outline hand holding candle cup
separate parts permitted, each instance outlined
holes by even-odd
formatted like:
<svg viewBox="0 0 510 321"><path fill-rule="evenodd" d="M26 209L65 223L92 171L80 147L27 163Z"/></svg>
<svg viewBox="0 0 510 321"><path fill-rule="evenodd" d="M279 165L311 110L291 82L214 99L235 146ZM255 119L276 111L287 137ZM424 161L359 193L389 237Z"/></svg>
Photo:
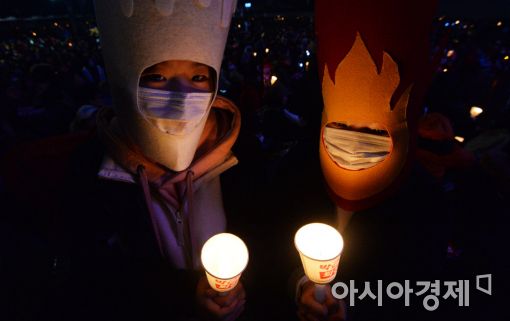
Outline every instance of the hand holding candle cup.
<svg viewBox="0 0 510 321"><path fill-rule="evenodd" d="M315 284L315 297L318 302L323 303L325 299L325 285L332 281L336 275L341 252L343 248L343 240L339 232L331 226L320 223L311 223L300 228L295 235L295 245L300 255L306 276Z"/></svg>
<svg viewBox="0 0 510 321"><path fill-rule="evenodd" d="M248 251L246 246L240 238L232 234L226 233L220 233L210 238L204 245L202 249L201 256L202 263L205 269L207 279L211 288L220 293L225 293L233 289L237 284L243 271L246 267L248 262Z"/></svg>

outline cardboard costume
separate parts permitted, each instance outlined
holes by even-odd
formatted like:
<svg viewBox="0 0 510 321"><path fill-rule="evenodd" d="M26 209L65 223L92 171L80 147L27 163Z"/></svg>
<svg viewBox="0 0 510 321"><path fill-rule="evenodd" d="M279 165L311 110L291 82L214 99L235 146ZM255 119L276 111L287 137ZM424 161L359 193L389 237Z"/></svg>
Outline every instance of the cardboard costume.
<svg viewBox="0 0 510 321"><path fill-rule="evenodd" d="M409 155L412 150L417 111L432 74L429 68L428 52L429 32L435 5L434 1L407 2L400 0L377 1L371 0L351 1L318 0L316 4L316 29L318 41L318 56L324 106L321 129L320 146L320 160L326 182L333 198L340 207L349 210L360 210L376 203L397 186L409 163Z"/></svg>
<svg viewBox="0 0 510 321"><path fill-rule="evenodd" d="M217 83L224 50L232 15L235 9L235 0L101 0L95 2L97 22L101 32L102 50L113 96L116 114L123 129L133 143L138 146L148 158L173 170L180 171L186 169L192 160L207 119L207 112L191 131L184 133L168 133L158 128L157 124L143 113L138 103L140 75L146 68L168 60L185 60L204 64L213 68L216 73L215 78ZM214 99L216 88L209 104L209 109Z"/></svg>
<svg viewBox="0 0 510 321"><path fill-rule="evenodd" d="M98 176L104 179L140 184L160 254L179 269L196 269L200 267L199 252L202 244L211 236L224 231L226 226L219 178L220 174L238 162L230 150L239 133L240 113L233 103L216 95L220 69L231 18L235 8L235 0L100 0L95 2L97 19L101 34L103 54L114 101L114 112L105 110L98 113L98 132L108 154L103 161ZM192 92L176 91L172 92L140 86L140 75L147 68L166 61L186 61L205 65L215 70L213 92L197 90Z"/></svg>

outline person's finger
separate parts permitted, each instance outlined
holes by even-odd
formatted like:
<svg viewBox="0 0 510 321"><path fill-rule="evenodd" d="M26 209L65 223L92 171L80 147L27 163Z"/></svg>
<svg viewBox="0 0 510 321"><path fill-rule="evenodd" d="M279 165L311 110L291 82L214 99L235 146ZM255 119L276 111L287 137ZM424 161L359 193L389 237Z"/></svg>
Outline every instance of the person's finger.
<svg viewBox="0 0 510 321"><path fill-rule="evenodd" d="M239 301L238 295L232 292L229 292L225 295L216 295L213 299L219 306L224 307L230 306L234 301L234 300L238 299Z"/></svg>
<svg viewBox="0 0 510 321"><path fill-rule="evenodd" d="M233 321L237 319L244 311L245 307L245 302L241 301L238 305L236 309L224 320L227 321Z"/></svg>
<svg viewBox="0 0 510 321"><path fill-rule="evenodd" d="M326 306L316 301L314 295L314 289L313 284L312 286L304 287L303 290L301 297L299 301L301 305L303 305L308 311L315 315L324 317L327 316L328 311Z"/></svg>
<svg viewBox="0 0 510 321"><path fill-rule="evenodd" d="M325 302L324 303L326 306L328 310L328 315L330 315L334 314L340 309L339 300L333 297L330 290L328 289L326 292Z"/></svg>
<svg viewBox="0 0 510 321"><path fill-rule="evenodd" d="M209 314L217 318L221 318L222 317L221 308L220 306L216 304L213 300L209 298L205 298L203 302L204 305L208 314Z"/></svg>
<svg viewBox="0 0 510 321"><path fill-rule="evenodd" d="M210 298L214 298L218 295L217 291L214 290L210 288L206 290L204 291L206 292L204 292L206 296Z"/></svg>
<svg viewBox="0 0 510 321"><path fill-rule="evenodd" d="M236 297L233 302L228 306L220 307L220 315L222 318L230 314L236 309L239 302L239 301Z"/></svg>
<svg viewBox="0 0 510 321"><path fill-rule="evenodd" d="M297 313L297 315L299 320L302 321L313 321L307 317L307 313L303 310L302 310Z"/></svg>
<svg viewBox="0 0 510 321"><path fill-rule="evenodd" d="M245 299L246 295L244 288L241 282L239 282L236 287L228 292L227 293L226 295L222 296L218 296L218 295L214 297L215 302L221 306L227 306L231 305L234 299L243 300Z"/></svg>
<svg viewBox="0 0 510 321"><path fill-rule="evenodd" d="M346 310L346 305L344 300L339 300L337 301L338 305L337 310L335 313L330 313L330 315L328 317L328 321L344 321L347 319Z"/></svg>
<svg viewBox="0 0 510 321"><path fill-rule="evenodd" d="M320 319L311 313L306 313L305 316L306 320L311 321L320 321Z"/></svg>

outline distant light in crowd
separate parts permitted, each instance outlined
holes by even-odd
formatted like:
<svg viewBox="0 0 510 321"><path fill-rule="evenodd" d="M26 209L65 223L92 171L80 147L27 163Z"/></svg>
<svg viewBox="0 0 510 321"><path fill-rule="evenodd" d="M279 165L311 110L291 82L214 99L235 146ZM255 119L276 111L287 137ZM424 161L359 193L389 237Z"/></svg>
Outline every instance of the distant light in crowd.
<svg viewBox="0 0 510 321"><path fill-rule="evenodd" d="M503 59L507 61L510 59L509 55L506 55Z"/></svg>
<svg viewBox="0 0 510 321"><path fill-rule="evenodd" d="M444 20L445 16L442 16L438 18L438 21L440 21Z"/></svg>
<svg viewBox="0 0 510 321"><path fill-rule="evenodd" d="M444 73L448 72L448 70L449 69L445 68L443 70Z"/></svg>
<svg viewBox="0 0 510 321"><path fill-rule="evenodd" d="M220 91L219 89L220 93L224 94L228 92L227 91L226 89L220 89Z"/></svg>
<svg viewBox="0 0 510 321"><path fill-rule="evenodd" d="M73 43L72 42L68 42L67 46L68 44L68 47L72 48L70 47L73 47Z"/></svg>
<svg viewBox="0 0 510 321"><path fill-rule="evenodd" d="M472 106L470 110L470 115L472 119L476 119L483 111L483 109L477 106Z"/></svg>
<svg viewBox="0 0 510 321"><path fill-rule="evenodd" d="M251 8L252 7L252 3L251 2L247 2L244 4L245 8Z"/></svg>
<svg viewBox="0 0 510 321"><path fill-rule="evenodd" d="M453 50L449 50L447 53L447 57L449 57L449 58L453 56L455 53L455 51Z"/></svg>
<svg viewBox="0 0 510 321"><path fill-rule="evenodd" d="M36 32L32 32L32 36L36 37L37 35L37 33Z"/></svg>
<svg viewBox="0 0 510 321"><path fill-rule="evenodd" d="M58 27L58 23L56 22L55 22L52 24L56 27Z"/></svg>
<svg viewBox="0 0 510 321"><path fill-rule="evenodd" d="M257 57L257 52L253 52L253 57Z"/></svg>
<svg viewBox="0 0 510 321"><path fill-rule="evenodd" d="M241 24L239 24L236 26L240 29L241 28Z"/></svg>
<svg viewBox="0 0 510 321"><path fill-rule="evenodd" d="M448 22L444 23L445 28L446 27L449 27L451 25L449 24L451 23Z"/></svg>
<svg viewBox="0 0 510 321"><path fill-rule="evenodd" d="M455 136L454 139L461 143L463 143L465 139L464 138L464 137L459 136Z"/></svg>
<svg viewBox="0 0 510 321"><path fill-rule="evenodd" d="M33 39L30 39L29 42L31 45L34 45L34 43Z"/></svg>
<svg viewBox="0 0 510 321"><path fill-rule="evenodd" d="M309 61L306 61L305 64L306 67L310 66L309 65Z"/></svg>
<svg viewBox="0 0 510 321"><path fill-rule="evenodd" d="M455 23L456 25L460 24L460 20L456 20Z"/></svg>
<svg viewBox="0 0 510 321"><path fill-rule="evenodd" d="M310 56L310 51L308 50L306 50L306 56Z"/></svg>
<svg viewBox="0 0 510 321"><path fill-rule="evenodd" d="M266 54L269 53L270 49L269 51L269 48L266 48L265 51Z"/></svg>
<svg viewBox="0 0 510 321"><path fill-rule="evenodd" d="M465 23L463 26L463 29L467 29L468 27L467 23L466 25Z"/></svg>
<svg viewBox="0 0 510 321"><path fill-rule="evenodd" d="M300 69L301 68L303 67L303 63L301 61L299 64Z"/></svg>
<svg viewBox="0 0 510 321"><path fill-rule="evenodd" d="M277 77L273 75L272 77L271 75L271 79L270 81L271 85L274 85L278 79Z"/></svg>
<svg viewBox="0 0 510 321"><path fill-rule="evenodd" d="M503 21L498 21L497 24L498 27L501 27L503 23L501 22Z"/></svg>

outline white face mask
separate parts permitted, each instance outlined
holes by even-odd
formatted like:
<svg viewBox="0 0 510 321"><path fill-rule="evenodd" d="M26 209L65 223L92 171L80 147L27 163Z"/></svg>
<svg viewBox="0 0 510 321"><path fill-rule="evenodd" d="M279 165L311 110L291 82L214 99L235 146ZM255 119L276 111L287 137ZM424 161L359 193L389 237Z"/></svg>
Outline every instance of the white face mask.
<svg viewBox="0 0 510 321"><path fill-rule="evenodd" d="M188 93L162 90L143 87L138 87L139 107L142 114L152 123L162 131L169 134L178 135L184 135L188 133L196 127L208 112L212 97L212 93L208 92L192 92Z"/></svg>
<svg viewBox="0 0 510 321"><path fill-rule="evenodd" d="M372 167L383 161L389 153L392 147L392 142L390 137L336 128L329 127L325 127L323 136L326 148L329 154L336 163L343 168L351 170L359 170Z"/></svg>

